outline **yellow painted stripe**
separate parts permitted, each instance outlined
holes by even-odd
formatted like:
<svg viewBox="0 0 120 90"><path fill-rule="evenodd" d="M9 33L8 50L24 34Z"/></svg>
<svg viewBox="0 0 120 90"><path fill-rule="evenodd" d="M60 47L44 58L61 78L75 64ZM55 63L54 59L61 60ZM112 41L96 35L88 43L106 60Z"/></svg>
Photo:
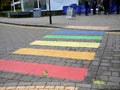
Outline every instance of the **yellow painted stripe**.
<svg viewBox="0 0 120 90"><path fill-rule="evenodd" d="M13 54L17 54L30 55L45 56L57 57L64 58L78 59L93 60L95 55L95 53L93 52L76 52L72 51L58 50L43 49L39 49L27 48L22 48L14 52L13 53Z"/></svg>
<svg viewBox="0 0 120 90"><path fill-rule="evenodd" d="M33 42L29 45L42 45L51 46L55 46L68 47L81 47L94 48L98 48L100 44L98 43L84 42L73 42L59 41L44 41L38 40Z"/></svg>

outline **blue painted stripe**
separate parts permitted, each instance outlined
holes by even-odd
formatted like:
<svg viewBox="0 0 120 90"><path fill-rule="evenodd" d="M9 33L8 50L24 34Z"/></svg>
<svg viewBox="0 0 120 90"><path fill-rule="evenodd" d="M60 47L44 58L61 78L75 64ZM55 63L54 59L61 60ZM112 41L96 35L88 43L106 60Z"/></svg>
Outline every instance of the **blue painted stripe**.
<svg viewBox="0 0 120 90"><path fill-rule="evenodd" d="M106 33L103 31L92 31L80 30L56 30L51 33L53 34L69 34L73 35L73 34L77 35L82 34L87 34L94 35L92 34L99 35L104 35Z"/></svg>

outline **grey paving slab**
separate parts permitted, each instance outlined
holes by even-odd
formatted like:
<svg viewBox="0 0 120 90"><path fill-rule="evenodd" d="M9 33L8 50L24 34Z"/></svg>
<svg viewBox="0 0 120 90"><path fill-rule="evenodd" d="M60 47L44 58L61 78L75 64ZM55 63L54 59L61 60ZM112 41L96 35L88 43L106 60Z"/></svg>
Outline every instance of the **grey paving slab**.
<svg viewBox="0 0 120 90"><path fill-rule="evenodd" d="M18 83L18 86L28 86L32 85L32 82L24 82L22 81Z"/></svg>
<svg viewBox="0 0 120 90"><path fill-rule="evenodd" d="M4 86L17 86L19 84L17 83L4 83Z"/></svg>
<svg viewBox="0 0 120 90"><path fill-rule="evenodd" d="M48 83L46 82L33 82L32 85L42 85L44 86Z"/></svg>
<svg viewBox="0 0 120 90"><path fill-rule="evenodd" d="M91 88L91 85L89 84L82 84L76 83L77 88L78 87L87 88Z"/></svg>
<svg viewBox="0 0 120 90"><path fill-rule="evenodd" d="M120 75L120 73L118 72L112 72L112 76L114 76L119 77Z"/></svg>
<svg viewBox="0 0 120 90"><path fill-rule="evenodd" d="M109 82L111 81L107 82L107 85L112 86L119 86L120 85L119 82Z"/></svg>
<svg viewBox="0 0 120 90"><path fill-rule="evenodd" d="M62 84L59 82L47 82L48 87L49 86L52 86L57 85L55 86L60 86Z"/></svg>
<svg viewBox="0 0 120 90"><path fill-rule="evenodd" d="M119 76L117 77L110 76L109 80L111 81L120 82L120 77Z"/></svg>

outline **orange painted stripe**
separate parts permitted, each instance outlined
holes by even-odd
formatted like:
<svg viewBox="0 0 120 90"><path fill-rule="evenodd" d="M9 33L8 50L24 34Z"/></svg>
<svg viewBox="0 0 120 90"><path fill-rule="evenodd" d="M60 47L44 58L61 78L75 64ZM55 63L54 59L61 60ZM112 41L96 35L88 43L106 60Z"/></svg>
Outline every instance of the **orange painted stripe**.
<svg viewBox="0 0 120 90"><path fill-rule="evenodd" d="M26 48L22 48L18 50L12 53L15 54L21 54L25 55L23 54L27 55L31 55L46 56L56 57L65 58L78 59L93 60L95 55L95 53L93 52L76 52L72 51L60 50L56 50L44 49L40 49Z"/></svg>

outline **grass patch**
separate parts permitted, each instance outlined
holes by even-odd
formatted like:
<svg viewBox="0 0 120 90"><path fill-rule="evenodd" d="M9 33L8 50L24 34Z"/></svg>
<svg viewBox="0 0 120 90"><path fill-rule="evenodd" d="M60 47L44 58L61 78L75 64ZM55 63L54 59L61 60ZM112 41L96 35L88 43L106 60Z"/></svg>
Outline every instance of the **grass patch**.
<svg viewBox="0 0 120 90"><path fill-rule="evenodd" d="M2 13L10 13L15 11L10 10L8 11L2 11ZM21 9L17 9L16 12L22 12L22 10Z"/></svg>

